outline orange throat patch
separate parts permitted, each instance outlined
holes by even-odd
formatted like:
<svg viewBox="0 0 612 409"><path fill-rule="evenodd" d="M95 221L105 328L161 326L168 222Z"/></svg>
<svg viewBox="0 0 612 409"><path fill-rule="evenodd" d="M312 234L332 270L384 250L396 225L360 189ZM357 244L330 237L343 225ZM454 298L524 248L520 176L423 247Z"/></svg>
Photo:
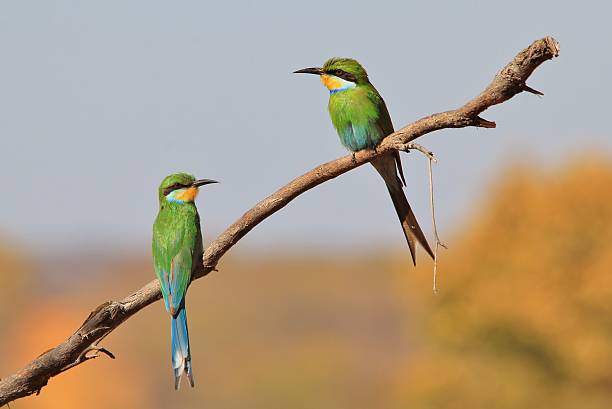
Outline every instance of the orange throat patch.
<svg viewBox="0 0 612 409"><path fill-rule="evenodd" d="M191 187L187 189L186 189L175 196L176 199L181 201L188 202L193 202L195 199L199 191L197 187Z"/></svg>
<svg viewBox="0 0 612 409"><path fill-rule="evenodd" d="M356 87L356 83L346 80L336 76L325 74L321 74L320 78L322 82L330 92L330 94L334 94L340 92L351 89Z"/></svg>
<svg viewBox="0 0 612 409"><path fill-rule="evenodd" d="M332 76L325 74L324 74L320 76L321 81L324 85L326 87L330 90L334 90L342 88L344 84L342 82L338 77Z"/></svg>

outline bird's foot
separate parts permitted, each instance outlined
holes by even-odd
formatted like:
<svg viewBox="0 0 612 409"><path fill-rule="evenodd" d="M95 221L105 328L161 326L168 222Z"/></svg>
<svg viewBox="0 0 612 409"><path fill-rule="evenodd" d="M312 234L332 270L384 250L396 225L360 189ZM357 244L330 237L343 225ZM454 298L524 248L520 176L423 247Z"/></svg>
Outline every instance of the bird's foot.
<svg viewBox="0 0 612 409"><path fill-rule="evenodd" d="M356 153L354 152L352 152L351 155L353 165L356 165L357 163L356 157Z"/></svg>

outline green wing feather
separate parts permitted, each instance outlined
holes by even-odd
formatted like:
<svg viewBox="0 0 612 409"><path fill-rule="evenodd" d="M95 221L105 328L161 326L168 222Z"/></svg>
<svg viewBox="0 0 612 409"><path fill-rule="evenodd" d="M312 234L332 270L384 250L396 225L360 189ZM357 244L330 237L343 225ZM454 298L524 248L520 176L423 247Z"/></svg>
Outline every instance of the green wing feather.
<svg viewBox="0 0 612 409"><path fill-rule="evenodd" d="M376 120L376 127L381 130L381 137L379 142L387 136L394 132L394 129L390 115L383 99L375 88L370 84L368 95L368 98L376 108L379 114ZM394 154L394 158L397 170L404 187L406 184L402 168L400 155L397 150Z"/></svg>
<svg viewBox="0 0 612 409"><path fill-rule="evenodd" d="M166 309L172 313L177 311L183 301L185 294L191 280L191 276L195 259L202 254L202 243L198 216L194 206L190 209L177 208L173 206L160 210L154 225L152 246L155 271L159 280Z"/></svg>
<svg viewBox="0 0 612 409"><path fill-rule="evenodd" d="M368 88L367 96L377 112L376 125L382 132L381 139L385 137L394 132L393 125L388 110L384 101L374 86L370 85Z"/></svg>

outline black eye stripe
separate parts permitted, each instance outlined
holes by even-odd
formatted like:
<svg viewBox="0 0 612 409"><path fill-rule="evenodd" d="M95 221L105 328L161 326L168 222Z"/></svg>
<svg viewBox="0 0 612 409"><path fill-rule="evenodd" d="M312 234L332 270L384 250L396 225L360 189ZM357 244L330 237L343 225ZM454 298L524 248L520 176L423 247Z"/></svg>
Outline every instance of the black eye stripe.
<svg viewBox="0 0 612 409"><path fill-rule="evenodd" d="M357 80L356 77L352 74L340 69L333 69L335 70L330 70L326 71L328 74L333 75L348 81L355 82L356 84Z"/></svg>
<svg viewBox="0 0 612 409"><path fill-rule="evenodd" d="M172 192L173 191L178 189L190 187L192 185L187 185L179 183L174 183L174 184L164 189L163 194L165 196Z"/></svg>

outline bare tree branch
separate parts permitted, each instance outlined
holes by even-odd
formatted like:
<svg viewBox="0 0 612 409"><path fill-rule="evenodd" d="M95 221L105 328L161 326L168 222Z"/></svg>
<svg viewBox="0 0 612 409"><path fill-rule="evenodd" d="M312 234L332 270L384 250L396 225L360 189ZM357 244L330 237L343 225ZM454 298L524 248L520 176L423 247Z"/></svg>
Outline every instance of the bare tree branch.
<svg viewBox="0 0 612 409"><path fill-rule="evenodd" d="M409 151L413 147L410 142L427 133L446 128L459 128L471 126L493 128L497 125L478 116L487 108L505 101L523 91L538 94L542 94L526 85L526 81L535 69L545 61L557 56L559 52L558 42L550 36L536 41L520 53L496 75L491 84L479 95L458 109L442 112L420 119L385 138L376 150L366 150L328 162L295 179L251 208L209 245L204 254L204 268L196 272L194 279L202 277L213 271L224 254L245 235L257 225L306 191L393 150ZM97 356L100 351L112 357L109 351L98 346L99 342L130 317L145 307L160 299L161 295L158 281L154 280L120 301L109 301L97 307L87 318L80 328L59 345L43 353L19 371L0 380L0 407L16 399L40 392L50 378Z"/></svg>

